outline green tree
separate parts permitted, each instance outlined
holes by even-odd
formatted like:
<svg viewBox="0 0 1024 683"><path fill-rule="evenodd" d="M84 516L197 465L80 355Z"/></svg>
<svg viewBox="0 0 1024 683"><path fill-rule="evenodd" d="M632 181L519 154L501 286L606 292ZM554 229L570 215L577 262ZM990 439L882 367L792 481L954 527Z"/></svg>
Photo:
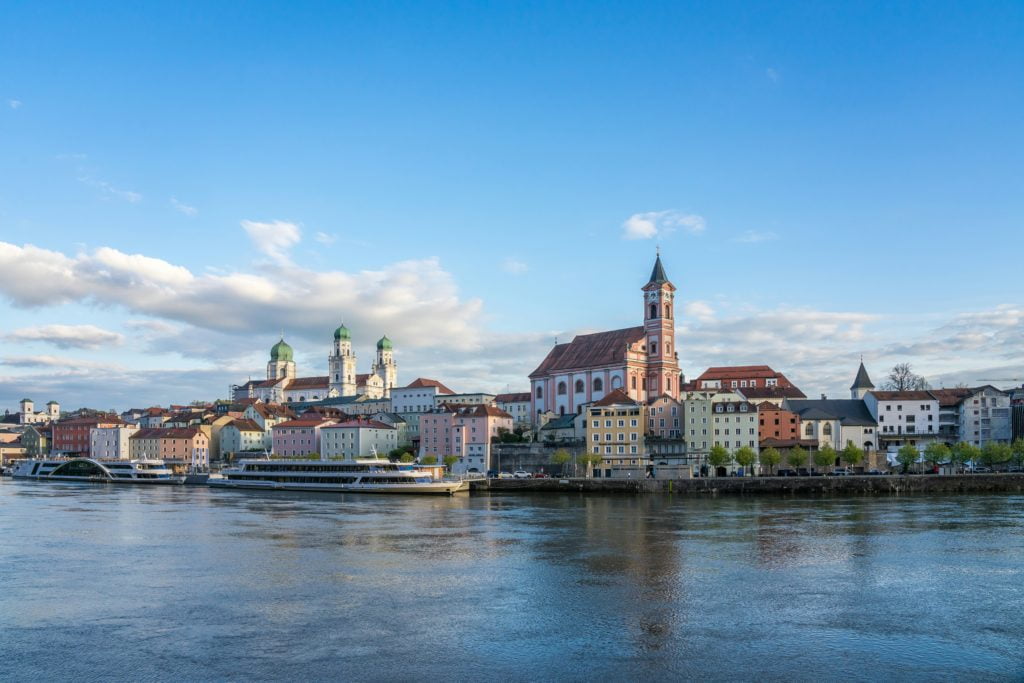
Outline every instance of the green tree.
<svg viewBox="0 0 1024 683"><path fill-rule="evenodd" d="M981 459L987 466L992 467L1002 464L1010 460L1012 456L1012 450L1009 444L993 442L989 441L981 450Z"/></svg>
<svg viewBox="0 0 1024 683"><path fill-rule="evenodd" d="M749 471L757 459L757 454L751 447L745 446L740 448L735 452L734 457L735 460L744 470L745 475L750 476Z"/></svg>
<svg viewBox="0 0 1024 683"><path fill-rule="evenodd" d="M720 445L716 445L711 448L707 458L708 463L713 467L717 476L717 469L731 464L733 459L728 450Z"/></svg>
<svg viewBox="0 0 1024 683"><path fill-rule="evenodd" d="M853 443L852 441L848 441L847 445L840 454L841 461L851 466L856 466L861 464L864 459L864 451Z"/></svg>
<svg viewBox="0 0 1024 683"><path fill-rule="evenodd" d="M901 447L897 453L897 462L902 465L904 474L908 472L910 467L914 465L918 460L920 456L916 447L908 444Z"/></svg>
<svg viewBox="0 0 1024 683"><path fill-rule="evenodd" d="M578 462L586 468L586 476L591 477L591 467L596 467L604 460L600 454L586 452L578 456Z"/></svg>
<svg viewBox="0 0 1024 683"><path fill-rule="evenodd" d="M425 455L421 460L421 464L426 465L435 465L437 462L437 455Z"/></svg>
<svg viewBox="0 0 1024 683"><path fill-rule="evenodd" d="M1018 438L1011 446L1013 462L1018 466L1024 465L1024 438Z"/></svg>
<svg viewBox="0 0 1024 683"><path fill-rule="evenodd" d="M952 451L948 446L940 442L931 442L926 446L924 455L927 462L934 466L946 463L951 461Z"/></svg>
<svg viewBox="0 0 1024 683"><path fill-rule="evenodd" d="M777 449L770 447L761 452L760 457L761 464L768 467L771 474L774 474L774 469L782 461L782 455Z"/></svg>
<svg viewBox="0 0 1024 683"><path fill-rule="evenodd" d="M401 463L410 463L414 462L415 458L411 453L406 452L401 455L399 459Z"/></svg>
<svg viewBox="0 0 1024 683"><path fill-rule="evenodd" d="M808 464L807 453L799 444L790 449L787 455L787 462L792 468L797 469L804 467Z"/></svg>
<svg viewBox="0 0 1024 683"><path fill-rule="evenodd" d="M813 460L815 465L823 470L829 467L834 466L837 454L834 448L827 444L813 453Z"/></svg>
<svg viewBox="0 0 1024 683"><path fill-rule="evenodd" d="M951 450L951 460L959 466L959 468L963 468L968 462L976 462L980 459L981 453L979 448L967 442L958 442Z"/></svg>
<svg viewBox="0 0 1024 683"><path fill-rule="evenodd" d="M566 464L570 462L571 458L571 454L565 449L558 449L551 455L550 460L552 464L559 467L561 472L564 474Z"/></svg>
<svg viewBox="0 0 1024 683"><path fill-rule="evenodd" d="M443 457L443 462L447 469L451 471L452 466L459 461L459 457L454 455L447 455Z"/></svg>

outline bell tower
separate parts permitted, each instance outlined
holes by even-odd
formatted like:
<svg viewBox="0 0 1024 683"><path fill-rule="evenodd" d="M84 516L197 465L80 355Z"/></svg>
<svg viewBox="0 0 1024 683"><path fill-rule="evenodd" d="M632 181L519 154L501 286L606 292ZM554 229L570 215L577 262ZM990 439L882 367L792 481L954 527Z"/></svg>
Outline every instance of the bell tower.
<svg viewBox="0 0 1024 683"><path fill-rule="evenodd" d="M328 358L329 372L329 396L356 396L356 358L352 350L351 334L348 328L343 324L334 331L334 338L332 352Z"/></svg>
<svg viewBox="0 0 1024 683"><path fill-rule="evenodd" d="M394 361L393 354L393 346L391 341L386 335L377 342L377 354L376 361L371 369L371 374L376 375L383 381L385 398L390 396L390 390L396 385L397 379L397 366Z"/></svg>
<svg viewBox="0 0 1024 683"><path fill-rule="evenodd" d="M646 391L641 394L649 401L666 394L678 399L679 393L680 372L675 342L674 295L676 288L668 279L660 257L659 249L649 282L642 288L644 295L644 320L645 342L647 356L646 371Z"/></svg>

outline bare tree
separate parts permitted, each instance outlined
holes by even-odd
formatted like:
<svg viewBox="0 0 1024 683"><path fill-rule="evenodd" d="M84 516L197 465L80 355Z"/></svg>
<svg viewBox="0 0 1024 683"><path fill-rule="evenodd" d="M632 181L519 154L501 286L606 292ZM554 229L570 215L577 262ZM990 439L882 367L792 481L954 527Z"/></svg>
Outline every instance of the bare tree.
<svg viewBox="0 0 1024 683"><path fill-rule="evenodd" d="M926 390L930 387L924 377L913 373L910 363L899 363L891 370L883 387L885 390L894 391Z"/></svg>

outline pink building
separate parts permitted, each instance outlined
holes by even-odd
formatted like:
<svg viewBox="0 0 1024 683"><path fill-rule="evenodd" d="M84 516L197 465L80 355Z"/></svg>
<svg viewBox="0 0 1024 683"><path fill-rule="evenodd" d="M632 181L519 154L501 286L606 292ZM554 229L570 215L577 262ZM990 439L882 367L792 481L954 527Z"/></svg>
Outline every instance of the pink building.
<svg viewBox="0 0 1024 683"><path fill-rule="evenodd" d="M420 456L434 455L440 461L447 455L455 455L460 459L453 467L454 472L465 472L473 467L481 473L491 469L491 439L498 436L499 427L512 430L514 422L512 416L503 410L490 405L445 406L420 416Z"/></svg>
<svg viewBox="0 0 1024 683"><path fill-rule="evenodd" d="M320 452L320 430L325 426L334 424L337 420L322 418L302 418L279 423L272 427L272 453L277 456L288 457L303 456Z"/></svg>

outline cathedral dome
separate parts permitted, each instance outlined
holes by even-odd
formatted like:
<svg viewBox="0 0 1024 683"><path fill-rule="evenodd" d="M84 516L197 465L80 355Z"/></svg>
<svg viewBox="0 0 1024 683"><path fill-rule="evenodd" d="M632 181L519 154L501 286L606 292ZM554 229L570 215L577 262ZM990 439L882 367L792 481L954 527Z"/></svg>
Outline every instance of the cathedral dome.
<svg viewBox="0 0 1024 683"><path fill-rule="evenodd" d="M293 361L293 348L282 339L272 347L270 354L271 361Z"/></svg>
<svg viewBox="0 0 1024 683"><path fill-rule="evenodd" d="M349 329L343 324L335 330L334 335L334 339L340 341L342 340L349 341L351 340L351 334Z"/></svg>
<svg viewBox="0 0 1024 683"><path fill-rule="evenodd" d="M392 342L386 335L377 342L377 350L392 350Z"/></svg>

